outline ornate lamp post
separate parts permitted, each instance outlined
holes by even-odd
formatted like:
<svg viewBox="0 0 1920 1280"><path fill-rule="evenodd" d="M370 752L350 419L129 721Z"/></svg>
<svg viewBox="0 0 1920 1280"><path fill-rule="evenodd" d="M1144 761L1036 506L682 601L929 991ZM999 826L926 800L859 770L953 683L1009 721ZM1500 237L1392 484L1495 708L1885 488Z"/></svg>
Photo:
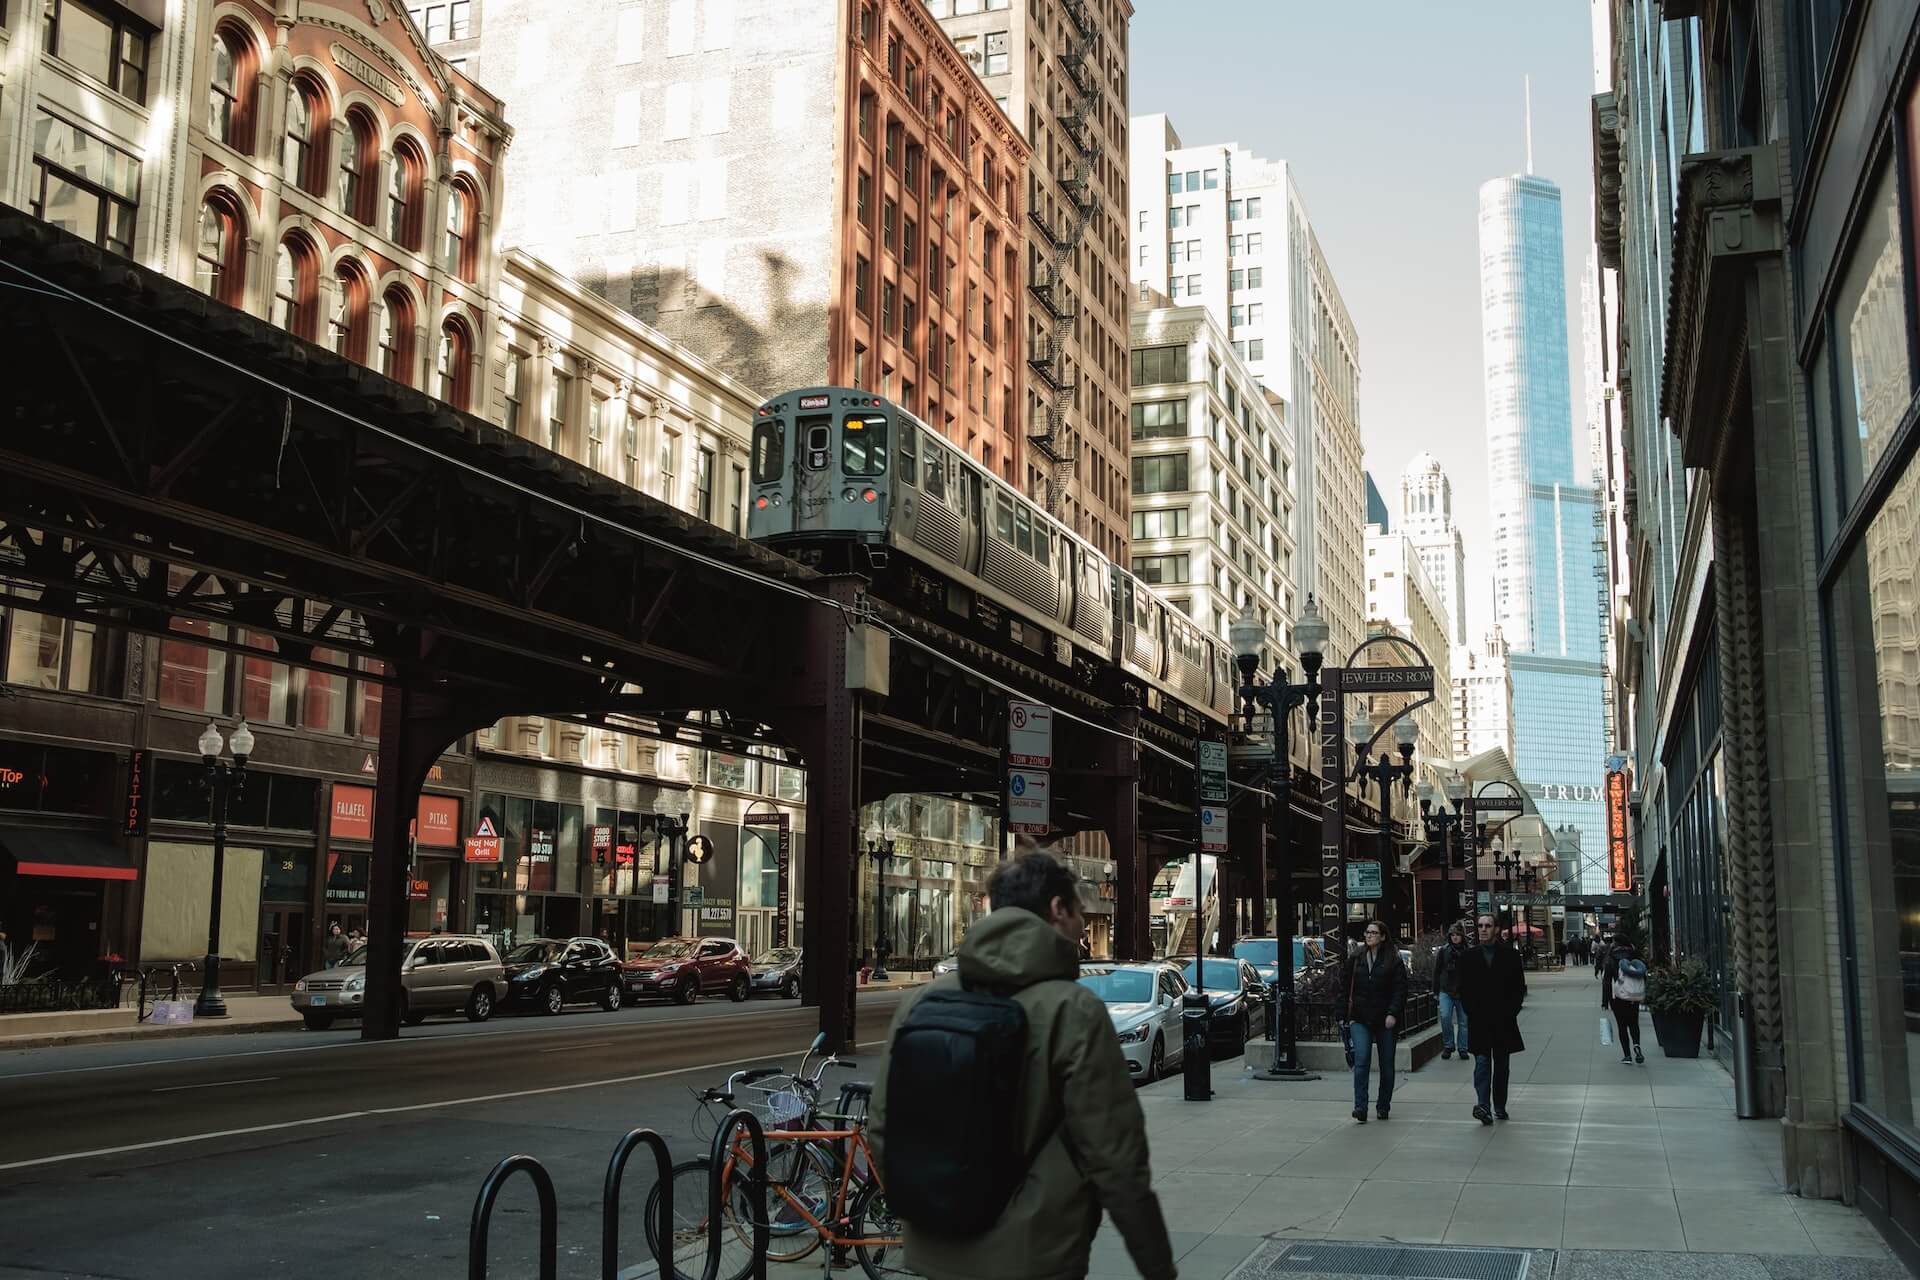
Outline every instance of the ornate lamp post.
<svg viewBox="0 0 1920 1280"><path fill-rule="evenodd" d="M892 980L884 964L891 948L885 925L883 875L886 861L894 855L895 841L884 834L878 838L868 838L866 852L873 868L874 890L874 941L875 965L871 979L876 982Z"/></svg>
<svg viewBox="0 0 1920 1280"><path fill-rule="evenodd" d="M1383 881L1392 852L1392 794L1396 783L1410 790L1414 767L1412 763L1417 727L1410 715L1404 710L1390 722L1399 758L1397 763L1383 750L1371 764L1366 757L1378 736L1370 714L1365 709L1357 709L1349 725L1349 735L1356 752L1353 776L1373 783L1380 793L1381 865Z"/></svg>
<svg viewBox="0 0 1920 1280"><path fill-rule="evenodd" d="M207 951L204 958L203 985L194 1007L195 1017L224 1017L229 1015L219 986L219 959L224 879L224 860L230 802L244 793L246 763L256 743L253 735L243 718L226 741L215 723L210 721L197 741L206 771L204 782L210 801L209 820L213 828L213 850ZM232 764L220 759L221 751L231 747Z"/></svg>
<svg viewBox="0 0 1920 1280"><path fill-rule="evenodd" d="M1271 1080L1309 1080L1319 1078L1300 1069L1298 1058L1293 940L1297 924L1294 888L1288 857L1292 774L1289 741L1291 711L1305 705L1309 727L1315 722L1320 691L1319 674L1330 629L1310 595L1293 629L1306 679L1298 685L1290 682L1286 668L1277 661L1268 684L1257 683L1256 675L1266 631L1249 604L1228 630L1241 678L1240 698L1248 736L1252 736L1256 708L1264 707L1273 720L1273 751L1269 760L1268 781L1278 836L1275 895L1276 975L1269 989L1270 1004L1267 1033L1274 1046L1271 1067L1256 1078Z"/></svg>
<svg viewBox="0 0 1920 1280"><path fill-rule="evenodd" d="M665 874L667 878L667 923L661 937L680 937L682 923L680 914L682 894L681 852L690 826L690 814L672 811L671 802L663 795L656 799L653 816L653 828L658 838L666 847L665 867L661 869L656 861L656 875Z"/></svg>
<svg viewBox="0 0 1920 1280"><path fill-rule="evenodd" d="M1462 776L1455 772L1447 775L1443 785L1449 808L1442 810L1431 809L1438 793L1431 783L1422 782L1418 788L1419 802L1427 838L1442 844L1442 869L1443 907L1448 917L1442 921L1443 931L1460 907L1451 890L1451 873L1464 821L1462 804L1468 793L1468 784Z"/></svg>

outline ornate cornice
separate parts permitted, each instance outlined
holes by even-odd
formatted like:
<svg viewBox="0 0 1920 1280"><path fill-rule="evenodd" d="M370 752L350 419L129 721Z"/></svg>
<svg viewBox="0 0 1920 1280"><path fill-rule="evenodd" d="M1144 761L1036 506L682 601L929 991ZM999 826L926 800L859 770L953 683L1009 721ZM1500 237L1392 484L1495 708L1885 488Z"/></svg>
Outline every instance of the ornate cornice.
<svg viewBox="0 0 1920 1280"><path fill-rule="evenodd" d="M1613 93L1594 94L1591 103L1593 153L1595 238L1600 263L1604 268L1618 269L1621 262L1621 232L1623 216L1620 197L1622 181L1620 116Z"/></svg>
<svg viewBox="0 0 1920 1280"><path fill-rule="evenodd" d="M1693 154L1681 163L1667 326L1667 347L1661 386L1661 411L1680 438L1686 466L1709 467L1730 401L1729 380L1740 367L1748 329L1746 282L1763 258L1782 256L1785 247L1776 156L1769 147Z"/></svg>

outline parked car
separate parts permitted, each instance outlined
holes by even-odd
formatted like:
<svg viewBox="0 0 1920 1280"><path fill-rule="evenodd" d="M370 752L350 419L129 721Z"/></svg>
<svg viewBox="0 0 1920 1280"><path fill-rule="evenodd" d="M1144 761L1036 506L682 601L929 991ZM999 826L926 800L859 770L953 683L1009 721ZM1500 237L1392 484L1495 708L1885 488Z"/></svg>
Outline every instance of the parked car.
<svg viewBox="0 0 1920 1280"><path fill-rule="evenodd" d="M681 1004L692 1004L703 994L725 993L735 1001L745 1001L751 988L751 962L735 940L728 938L673 938L660 941L641 956L621 966L625 1000L665 998Z"/></svg>
<svg viewBox="0 0 1920 1280"><path fill-rule="evenodd" d="M751 960L750 990L760 994L774 993L786 998L798 998L803 974L803 951L794 947L779 947L769 949Z"/></svg>
<svg viewBox="0 0 1920 1280"><path fill-rule="evenodd" d="M1236 942L1233 951L1235 958L1251 962L1263 984L1278 981L1279 940L1271 936L1244 937ZM1321 939L1296 936L1292 939L1296 978L1309 966L1324 958L1324 947Z"/></svg>
<svg viewBox="0 0 1920 1280"><path fill-rule="evenodd" d="M1204 990L1210 1005L1210 1044L1229 1056L1243 1051L1256 1030L1264 1032L1266 1021L1266 989L1253 965L1244 959L1207 958L1204 971ZM1188 960L1180 974L1190 987L1195 982L1196 961Z"/></svg>
<svg viewBox="0 0 1920 1280"><path fill-rule="evenodd" d="M504 966L492 943L483 937L463 935L436 935L402 942L403 1022L415 1026L433 1013L462 1011L471 1022L486 1021L508 994ZM347 955L339 966L310 973L296 981L290 1000L309 1028L317 1030L327 1028L337 1019L363 1016L368 948L363 945Z"/></svg>
<svg viewBox="0 0 1920 1280"><path fill-rule="evenodd" d="M934 963L931 969L932 977L938 977L957 972L959 965L959 959L957 953L953 953Z"/></svg>
<svg viewBox="0 0 1920 1280"><path fill-rule="evenodd" d="M1183 1048L1181 999L1187 987L1175 966L1163 963L1117 964L1083 961L1078 980L1106 1002L1131 1075L1149 1083L1183 1060Z"/></svg>
<svg viewBox="0 0 1920 1280"><path fill-rule="evenodd" d="M535 938L514 946L504 957L508 988L506 1004L510 1008L532 1008L557 1016L568 1003L594 1003L612 1012L622 1006L622 976L620 963L608 944L599 939L579 937L565 940Z"/></svg>

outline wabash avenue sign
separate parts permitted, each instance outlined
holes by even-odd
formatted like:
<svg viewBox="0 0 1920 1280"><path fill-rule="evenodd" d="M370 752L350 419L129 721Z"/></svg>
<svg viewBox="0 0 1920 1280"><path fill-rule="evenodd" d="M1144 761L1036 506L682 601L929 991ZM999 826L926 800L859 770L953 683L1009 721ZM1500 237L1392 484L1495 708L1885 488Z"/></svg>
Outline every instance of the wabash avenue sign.
<svg viewBox="0 0 1920 1280"><path fill-rule="evenodd" d="M1608 842L1608 862L1611 888L1616 891L1632 891L1632 876L1627 827L1628 782L1626 773L1621 770L1608 771L1605 786L1605 796Z"/></svg>

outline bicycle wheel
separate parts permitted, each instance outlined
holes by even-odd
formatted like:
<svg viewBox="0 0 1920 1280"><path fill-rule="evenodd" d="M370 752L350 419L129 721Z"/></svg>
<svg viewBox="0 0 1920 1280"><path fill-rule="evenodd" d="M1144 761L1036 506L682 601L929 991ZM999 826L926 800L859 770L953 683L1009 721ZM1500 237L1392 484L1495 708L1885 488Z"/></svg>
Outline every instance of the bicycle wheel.
<svg viewBox="0 0 1920 1280"><path fill-rule="evenodd" d="M772 1175L767 1191L769 1238L768 1259L771 1264L801 1261L820 1247L822 1239L814 1222L829 1223L829 1210L840 1172L831 1150L823 1150L821 1144L798 1141L773 1143L767 1159ZM726 1220L739 1244L751 1251L754 1231L753 1201L745 1179L736 1172L727 1189Z"/></svg>
<svg viewBox="0 0 1920 1280"><path fill-rule="evenodd" d="M850 1234L856 1241L854 1251L869 1280L905 1280L920 1274L908 1268L902 1241L902 1226L887 1205L885 1188L876 1183L869 1183L855 1198L850 1214Z"/></svg>
<svg viewBox="0 0 1920 1280"><path fill-rule="evenodd" d="M709 1228L708 1223L709 1161L703 1158L675 1164L671 1174L674 1195L671 1252L676 1280L702 1280L707 1258ZM732 1231L721 1232L720 1280L747 1280L753 1265L751 1245L743 1245ZM662 1251L658 1235L659 1184L648 1192L644 1210L644 1227L649 1249L656 1258Z"/></svg>

